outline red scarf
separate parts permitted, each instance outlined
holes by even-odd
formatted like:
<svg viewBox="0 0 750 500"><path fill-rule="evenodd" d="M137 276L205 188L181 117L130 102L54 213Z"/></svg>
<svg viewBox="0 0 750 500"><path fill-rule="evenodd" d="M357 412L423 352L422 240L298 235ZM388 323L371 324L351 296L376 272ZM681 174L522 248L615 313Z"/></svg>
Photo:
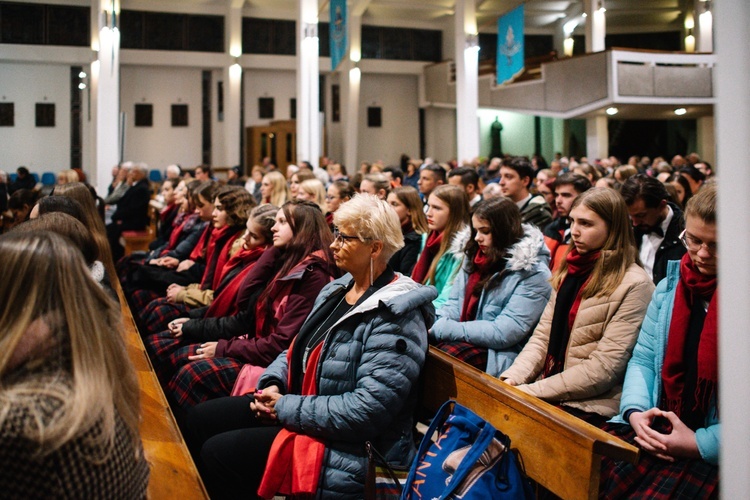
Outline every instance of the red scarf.
<svg viewBox="0 0 750 500"><path fill-rule="evenodd" d="M488 272L488 258L480 248L473 259L474 271L469 275L466 286L463 305L460 317L460 321L462 322L475 320L478 308L479 294L473 293L477 285Z"/></svg>
<svg viewBox="0 0 750 500"><path fill-rule="evenodd" d="M210 240L213 228L209 222L204 230L198 242L189 255L189 259L193 261L197 261L206 255L205 250Z"/></svg>
<svg viewBox="0 0 750 500"><path fill-rule="evenodd" d="M548 346L542 379L561 373L564 368L567 348L574 322L582 300L582 292L589 280L593 268L600 257L600 252L589 252L583 255L578 253L574 245L566 257L568 268L567 273L557 291L555 307L550 327Z"/></svg>
<svg viewBox="0 0 750 500"><path fill-rule="evenodd" d="M239 310L236 299L244 279L251 270L253 266L263 253L267 247L265 246L260 246L250 250L242 249L235 254L224 267L221 275L220 284L231 271L238 266L244 267L230 282L226 284L214 298L205 314L206 318L215 317L223 317L236 315Z"/></svg>
<svg viewBox="0 0 750 500"><path fill-rule="evenodd" d="M166 221L175 211L179 209L179 206L173 203L172 203L165 206L160 212L159 216L162 223Z"/></svg>
<svg viewBox="0 0 750 500"><path fill-rule="evenodd" d="M283 428L274 440L260 486L257 493L262 498L271 499L276 495L308 496L312 497L317 491L325 450L325 445L321 440ZM303 378L301 396L312 396L317 395L317 369L323 345L321 342L311 353L307 363L307 369ZM287 352L287 360L289 373L288 378L292 380L291 368L294 345L294 340Z"/></svg>
<svg viewBox="0 0 750 500"><path fill-rule="evenodd" d="M221 271L229 259L229 253L231 249L233 241L242 234L241 226L227 226L218 229L212 228L211 234L205 254L206 258L206 267L201 284L201 288L216 290L220 282Z"/></svg>
<svg viewBox="0 0 750 500"><path fill-rule="evenodd" d="M424 283L433 260L438 253L442 240L444 231L439 232L435 231L431 231L427 238L425 246L412 272L411 278L418 283Z"/></svg>
<svg viewBox="0 0 750 500"><path fill-rule="evenodd" d="M667 409L680 416L682 411L699 411L705 416L716 393L718 378L718 364L717 335L718 331L717 280L716 276L702 275L686 252L680 263L680 279L677 285L664 362L662 372L662 376ZM682 400L685 383L685 363L684 348L690 321L692 307L703 307L701 299L710 301L699 340L697 360L697 379L695 395L696 408L683 408Z"/></svg>

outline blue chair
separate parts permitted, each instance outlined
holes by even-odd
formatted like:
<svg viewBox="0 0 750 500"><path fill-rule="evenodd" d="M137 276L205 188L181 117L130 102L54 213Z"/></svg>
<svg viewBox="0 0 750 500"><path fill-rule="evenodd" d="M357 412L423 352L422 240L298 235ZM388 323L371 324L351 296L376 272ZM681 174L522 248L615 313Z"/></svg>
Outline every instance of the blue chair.
<svg viewBox="0 0 750 500"><path fill-rule="evenodd" d="M35 184L38 184L40 182L40 178L38 174L35 172L31 173L31 174L35 182Z"/></svg>
<svg viewBox="0 0 750 500"><path fill-rule="evenodd" d="M149 173L149 180L152 182L157 183L161 183L162 181L162 176L160 171L156 169L152 169Z"/></svg>
<svg viewBox="0 0 750 500"><path fill-rule="evenodd" d="M41 181L44 186L51 186L55 185L56 179L56 177L54 173L50 172L46 172L42 174Z"/></svg>

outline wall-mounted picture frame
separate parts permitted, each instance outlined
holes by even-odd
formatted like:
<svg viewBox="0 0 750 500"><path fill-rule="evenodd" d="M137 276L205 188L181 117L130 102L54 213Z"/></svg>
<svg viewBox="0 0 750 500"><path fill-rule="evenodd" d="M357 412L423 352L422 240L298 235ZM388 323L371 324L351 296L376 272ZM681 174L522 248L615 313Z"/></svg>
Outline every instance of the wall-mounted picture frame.
<svg viewBox="0 0 750 500"><path fill-rule="evenodd" d="M172 127L188 127L188 104L171 104L171 123Z"/></svg>
<svg viewBox="0 0 750 500"><path fill-rule="evenodd" d="M274 98L270 97L259 97L258 101L259 119L274 119Z"/></svg>
<svg viewBox="0 0 750 500"><path fill-rule="evenodd" d="M14 127L14 102L2 102L0 105L0 127Z"/></svg>
<svg viewBox="0 0 750 500"><path fill-rule="evenodd" d="M35 121L36 127L55 127L55 103L36 103L35 110Z"/></svg>
<svg viewBox="0 0 750 500"><path fill-rule="evenodd" d="M135 127L153 127L153 104L148 104L142 103L140 104L135 104Z"/></svg>
<svg viewBox="0 0 750 500"><path fill-rule="evenodd" d="M368 127L379 128L377 127L382 127L382 107L367 107L367 113Z"/></svg>

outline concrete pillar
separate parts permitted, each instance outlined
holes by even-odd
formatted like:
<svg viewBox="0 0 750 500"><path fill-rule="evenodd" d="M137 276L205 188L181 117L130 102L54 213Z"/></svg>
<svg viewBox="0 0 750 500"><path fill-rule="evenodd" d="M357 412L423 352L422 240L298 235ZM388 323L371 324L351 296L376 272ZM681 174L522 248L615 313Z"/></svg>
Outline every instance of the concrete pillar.
<svg viewBox="0 0 750 500"><path fill-rule="evenodd" d="M588 159L591 164L597 159L609 157L608 146L608 120L606 116L597 116L595 117L586 119L586 152Z"/></svg>
<svg viewBox="0 0 750 500"><path fill-rule="evenodd" d="M227 12L225 17L226 33L226 46L229 52L228 64L223 68L224 90L224 114L222 144L224 162L225 166L232 166L241 164L241 137L243 132L241 128L241 84L243 72L239 59L242 54L242 6L245 0L227 0Z"/></svg>
<svg viewBox="0 0 750 500"><path fill-rule="evenodd" d="M715 3L717 61L714 78L717 99L716 112L717 169L719 192L718 228L720 245L719 280L721 292L719 314L719 359L721 438L720 464L722 499L745 498L750 488L750 450L747 445L750 435L747 419L750 414L750 365L747 361L750 356L750 308L747 301L750 296L750 233L747 229L747 220L741 208L750 190L750 171L744 161L750 141L750 90L746 82L750 69L750 5L746 0L724 0Z"/></svg>
<svg viewBox="0 0 750 500"><path fill-rule="evenodd" d="M319 116L319 49L318 26L318 0L299 0L299 7L297 29L298 44L297 59L297 162L308 161L316 167L319 163L321 148L321 132Z"/></svg>
<svg viewBox="0 0 750 500"><path fill-rule="evenodd" d="M479 155L478 83L478 45L475 0L457 0L455 11L456 90L457 136L457 145L458 151L457 160L460 166L464 161L469 162Z"/></svg>
<svg viewBox="0 0 750 500"><path fill-rule="evenodd" d="M361 85L361 72L359 65L361 58L361 32L362 18L361 11L351 8L347 25L349 45L349 57L341 62L342 100L343 108L344 162L349 172L357 172L359 168L358 145Z"/></svg>
<svg viewBox="0 0 750 500"><path fill-rule="evenodd" d="M120 162L121 141L120 136L119 77L120 32L118 28L119 16L119 1L115 2L107 0L93 0L92 5L92 15L98 20L97 28L92 36L92 48L97 51L96 60L91 64L92 104L92 115L95 125L92 129L94 149L95 167L92 172L91 182L96 188L99 195L106 195L108 185L111 181L111 168Z"/></svg>
<svg viewBox="0 0 750 500"><path fill-rule="evenodd" d="M584 11L586 15L585 40L586 40L586 53L598 52L605 50L606 22L603 0L584 0Z"/></svg>
<svg viewBox="0 0 750 500"><path fill-rule="evenodd" d="M555 23L555 30L553 36L553 49L558 53L558 57L562 57L565 52L565 47L564 46L567 35L564 30L566 19L564 18Z"/></svg>

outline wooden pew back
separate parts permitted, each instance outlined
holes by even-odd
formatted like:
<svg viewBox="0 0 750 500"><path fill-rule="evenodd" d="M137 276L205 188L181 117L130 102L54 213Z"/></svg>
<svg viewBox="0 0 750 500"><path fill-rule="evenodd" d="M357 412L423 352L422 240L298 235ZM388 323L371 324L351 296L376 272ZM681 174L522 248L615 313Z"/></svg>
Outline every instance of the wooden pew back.
<svg viewBox="0 0 750 500"><path fill-rule="evenodd" d="M517 451L526 474L540 485L563 499L597 499L601 458L605 456L634 463L638 457L637 448L557 408L529 395L459 361L431 346L424 368L424 387L421 407L431 416L446 400L452 399L467 407L511 438L512 449Z"/></svg>
<svg viewBox="0 0 750 500"><path fill-rule="evenodd" d="M126 300L118 289L124 323L127 349L136 370L141 390L141 399L142 419L140 429L145 455L150 467L150 479L148 487L148 497L156 499L177 498L181 500L194 499L208 499L207 492L185 443L150 362Z"/></svg>

